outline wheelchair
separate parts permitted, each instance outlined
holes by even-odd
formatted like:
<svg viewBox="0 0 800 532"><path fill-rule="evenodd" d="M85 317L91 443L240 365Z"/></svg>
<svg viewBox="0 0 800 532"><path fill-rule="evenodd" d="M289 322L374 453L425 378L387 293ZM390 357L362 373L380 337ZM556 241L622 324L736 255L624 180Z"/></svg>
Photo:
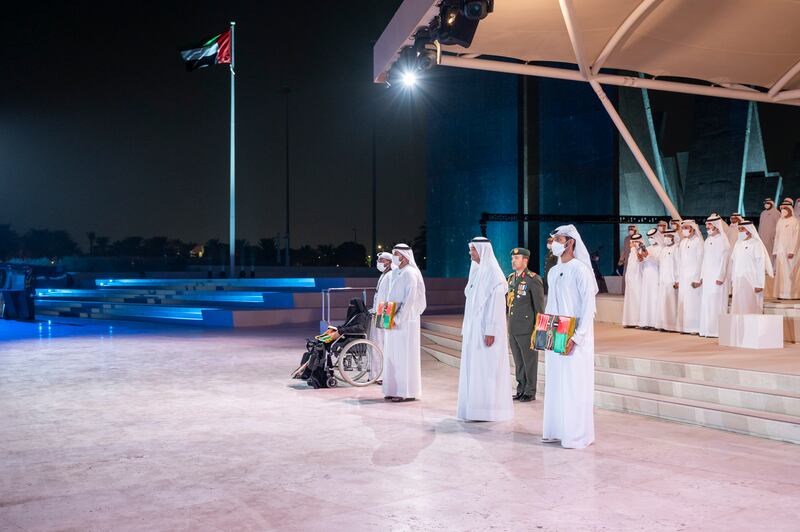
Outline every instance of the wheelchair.
<svg viewBox="0 0 800 532"><path fill-rule="evenodd" d="M309 386L316 388L329 388L336 387L339 382L345 382L353 386L360 387L367 386L374 383L381 378L383 367L383 354L381 348L369 339L367 333L348 333L327 344L317 340L308 339L301 366L294 372L293 377L305 380Z"/></svg>
<svg viewBox="0 0 800 532"><path fill-rule="evenodd" d="M334 380L328 380L328 385L338 380L359 387L367 386L374 383L381 378L383 367L383 354L381 348L369 339L367 333L348 333L334 341L329 347L326 359L327 369Z"/></svg>
<svg viewBox="0 0 800 532"><path fill-rule="evenodd" d="M323 333L313 339L307 339L306 350L301 359L301 365L292 373L292 378L306 380L308 385L317 388L328 388L337 386L338 382L346 382L353 386L361 387L375 383L381 376L383 369L383 354L381 348L369 339L368 331L370 330L372 321L370 313L366 308L363 300L353 298L348 306L346 322L338 327L328 326ZM337 338L333 339L334 334L339 334Z"/></svg>

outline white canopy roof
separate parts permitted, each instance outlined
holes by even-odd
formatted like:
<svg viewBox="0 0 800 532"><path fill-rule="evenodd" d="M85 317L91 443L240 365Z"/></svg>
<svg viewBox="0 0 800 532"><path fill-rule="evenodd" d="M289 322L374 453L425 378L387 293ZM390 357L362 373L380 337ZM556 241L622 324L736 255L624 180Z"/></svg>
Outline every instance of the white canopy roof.
<svg viewBox="0 0 800 532"><path fill-rule="evenodd" d="M444 65L519 73L588 81L593 79L602 84L625 85L750 100L800 105L800 0L495 0L493 13L480 22L471 47L443 47L444 51L458 56L442 56ZM413 43L413 35L419 27L427 25L439 13L436 0L405 0L374 47L374 77L376 82L382 82L403 47ZM531 62L556 62L578 65L580 73L576 69L526 64ZM601 72L601 68L629 71L632 76ZM492 60L498 57L517 60L513 62ZM647 79L637 78L637 73L645 74Z"/></svg>

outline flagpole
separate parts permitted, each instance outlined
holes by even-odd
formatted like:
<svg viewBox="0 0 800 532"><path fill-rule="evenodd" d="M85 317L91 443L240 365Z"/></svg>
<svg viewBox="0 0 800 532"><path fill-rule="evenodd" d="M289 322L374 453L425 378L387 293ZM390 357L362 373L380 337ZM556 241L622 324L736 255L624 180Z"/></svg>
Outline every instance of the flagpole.
<svg viewBox="0 0 800 532"><path fill-rule="evenodd" d="M230 261L230 278L234 278L235 274L235 91L234 80L235 76L234 49L234 38L235 22L231 20L230 25L231 57L230 68L230 173L230 203L229 212L230 216L229 223L229 239L230 243L229 247Z"/></svg>

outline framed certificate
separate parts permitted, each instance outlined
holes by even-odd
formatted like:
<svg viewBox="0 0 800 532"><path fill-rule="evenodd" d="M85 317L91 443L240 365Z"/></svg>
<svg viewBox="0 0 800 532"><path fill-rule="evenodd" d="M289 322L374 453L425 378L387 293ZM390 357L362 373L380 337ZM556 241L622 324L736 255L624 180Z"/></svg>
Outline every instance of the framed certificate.
<svg viewBox="0 0 800 532"><path fill-rule="evenodd" d="M402 304L388 301L386 302L379 302L375 316L375 326L379 329L393 329L395 326L395 316L401 305Z"/></svg>
<svg viewBox="0 0 800 532"><path fill-rule="evenodd" d="M573 337L575 331L577 319L574 317L553 315L541 313L537 313L535 326L531 340L531 348L539 350L547 350L567 356L569 354L565 352L568 341Z"/></svg>

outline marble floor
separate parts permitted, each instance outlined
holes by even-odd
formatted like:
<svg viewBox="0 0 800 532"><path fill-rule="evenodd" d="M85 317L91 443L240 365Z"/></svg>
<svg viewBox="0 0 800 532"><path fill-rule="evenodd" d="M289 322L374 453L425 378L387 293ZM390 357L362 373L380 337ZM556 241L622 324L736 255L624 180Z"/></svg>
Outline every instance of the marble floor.
<svg viewBox="0 0 800 532"><path fill-rule="evenodd" d="M0 530L414 530L675 531L798 530L800 521L800 450L799 446L602 410L596 410L597 444L583 451L539 443L542 402L517 404L515 421L503 423L461 423L454 418L458 371L427 357L423 358L424 399L414 403L386 404L378 387L313 390L287 378L302 350L307 330L214 331L98 322L23 324L0 321Z"/></svg>

